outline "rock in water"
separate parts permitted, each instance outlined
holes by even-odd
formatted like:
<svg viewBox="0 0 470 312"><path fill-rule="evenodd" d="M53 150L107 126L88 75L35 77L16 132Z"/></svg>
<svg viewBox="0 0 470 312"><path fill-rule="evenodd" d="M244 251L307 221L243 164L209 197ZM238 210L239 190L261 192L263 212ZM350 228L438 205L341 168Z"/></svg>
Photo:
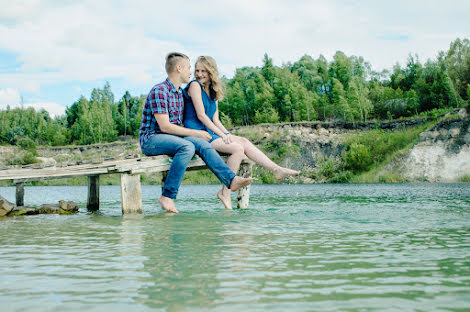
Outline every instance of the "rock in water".
<svg viewBox="0 0 470 312"><path fill-rule="evenodd" d="M6 215L12 211L15 206L15 205L9 202L4 198L1 195L0 197L0 217L2 217Z"/></svg>
<svg viewBox="0 0 470 312"><path fill-rule="evenodd" d="M78 211L78 206L75 202L71 201L65 201L61 200L56 204L44 204L39 207L17 207L0 197L0 216L13 216L26 215L49 214L70 214L74 213Z"/></svg>

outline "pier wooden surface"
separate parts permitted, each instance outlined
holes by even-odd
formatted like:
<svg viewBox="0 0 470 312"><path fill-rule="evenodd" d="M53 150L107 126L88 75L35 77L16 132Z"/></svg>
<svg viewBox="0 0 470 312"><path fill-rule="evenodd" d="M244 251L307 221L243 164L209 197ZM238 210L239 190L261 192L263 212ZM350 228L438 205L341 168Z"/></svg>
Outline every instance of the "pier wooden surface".
<svg viewBox="0 0 470 312"><path fill-rule="evenodd" d="M162 172L162 186L166 177L171 164L172 159L167 156L154 156L121 160L104 161L99 163L59 167L39 168L34 168L34 165L26 168L20 168L0 170L0 180L10 180L16 184L16 206L24 206L24 182L41 181L55 179L60 179L83 176L88 176L88 189L87 208L90 210L99 210L99 176L105 174L120 174L122 209L123 214L130 213L142 213L142 205L140 179L140 174L145 173L153 173ZM239 190L237 199L239 208L248 208L250 185ZM240 167L239 175L247 177L251 176L253 162L245 158ZM196 155L188 165L187 170L199 170L207 168L204 162ZM224 160L227 156L223 156Z"/></svg>

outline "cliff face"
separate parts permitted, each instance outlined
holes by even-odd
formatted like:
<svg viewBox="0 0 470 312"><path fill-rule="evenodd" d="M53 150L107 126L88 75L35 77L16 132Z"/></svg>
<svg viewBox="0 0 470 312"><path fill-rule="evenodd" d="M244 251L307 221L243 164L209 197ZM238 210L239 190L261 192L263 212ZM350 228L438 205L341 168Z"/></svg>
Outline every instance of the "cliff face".
<svg viewBox="0 0 470 312"><path fill-rule="evenodd" d="M420 135L420 141L407 152L387 165L383 171L402 177L403 181L455 182L466 176L470 176L470 117L463 108L457 115L454 113ZM422 124L426 120L414 120L387 122L379 124L371 123L356 124L334 123L303 123L253 126L234 129L236 133L249 138L259 146L268 146L273 139L277 142L291 148L297 147L298 151L284 157L280 164L298 169L311 169L316 167L320 158L332 157L336 158L340 157L345 147L342 143L346 135L360 135L365 131L379 128L382 129L393 130ZM309 183L307 178L303 183Z"/></svg>
<svg viewBox="0 0 470 312"><path fill-rule="evenodd" d="M273 143L286 146L291 149L299 148L299 150L284 157L280 165L291 167L297 169L311 169L316 167L319 159L332 157L336 158L340 157L345 147L342 143L346 135L358 135L365 131L376 129L392 130L421 125L427 121L424 119L384 122L378 124L373 122L363 123L325 122L313 122L291 123L268 125L261 125L242 127L232 129L233 133L249 138L257 146L269 151L266 147Z"/></svg>
<svg viewBox="0 0 470 312"><path fill-rule="evenodd" d="M460 119L442 122L420 135L420 142L413 147L409 153L397 167L406 180L415 181L444 182L452 182L457 181L466 175L470 177L470 118L463 110L460 114Z"/></svg>

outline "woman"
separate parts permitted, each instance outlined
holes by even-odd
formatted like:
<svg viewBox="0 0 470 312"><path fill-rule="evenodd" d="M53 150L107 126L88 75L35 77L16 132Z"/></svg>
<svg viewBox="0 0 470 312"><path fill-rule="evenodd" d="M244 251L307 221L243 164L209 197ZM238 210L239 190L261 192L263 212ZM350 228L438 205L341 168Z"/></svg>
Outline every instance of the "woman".
<svg viewBox="0 0 470 312"><path fill-rule="evenodd" d="M211 56L201 56L196 60L194 76L196 80L191 81L183 91L185 103L184 110L184 127L207 131L212 137L210 143L218 152L230 154L226 164L235 172L238 172L240 164L245 155L256 163L273 172L278 181L289 175L298 175L299 171L289 169L278 166L248 140L246 138L230 134L220 121L218 109L218 101L224 98L216 62ZM232 209L230 194L230 190L224 186L216 195L222 202L227 209Z"/></svg>

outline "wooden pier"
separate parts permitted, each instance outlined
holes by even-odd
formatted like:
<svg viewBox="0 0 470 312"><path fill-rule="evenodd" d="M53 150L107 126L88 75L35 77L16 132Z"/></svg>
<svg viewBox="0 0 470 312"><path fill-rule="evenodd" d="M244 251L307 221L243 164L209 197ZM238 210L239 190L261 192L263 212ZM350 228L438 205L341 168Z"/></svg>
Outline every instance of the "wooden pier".
<svg viewBox="0 0 470 312"><path fill-rule="evenodd" d="M146 157L122 160L105 161L101 163L95 164L77 165L62 167L38 168L24 168L0 170L0 180L11 180L16 186L16 206L24 206L24 182L41 181L55 179L60 179L83 176L88 176L88 189L87 208L91 211L99 209L99 189L100 185L99 180L100 175L109 174L120 174L122 209L122 214L133 213L142 213L142 204L140 178L140 174L145 173L153 173L162 172L162 185L163 185L172 160L169 156L155 156L151 157ZM238 208L248 208L249 202L250 186L241 188L238 192ZM245 158L240 167L239 175L245 177L251 177L253 162ZM199 170L207 168L204 162L196 155L188 165L187 170ZM227 156L223 156L224 160Z"/></svg>

